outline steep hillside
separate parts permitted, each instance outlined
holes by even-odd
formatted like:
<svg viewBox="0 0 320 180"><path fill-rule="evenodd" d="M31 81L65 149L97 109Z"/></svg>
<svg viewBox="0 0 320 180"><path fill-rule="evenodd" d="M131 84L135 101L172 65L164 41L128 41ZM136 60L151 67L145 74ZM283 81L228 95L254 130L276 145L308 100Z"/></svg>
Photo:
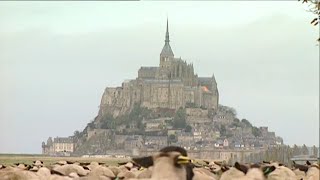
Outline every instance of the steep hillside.
<svg viewBox="0 0 320 180"><path fill-rule="evenodd" d="M156 147L152 143L159 144L173 144L183 146L198 147L217 148L216 146L223 141L228 140L228 148L241 148L246 146L260 148L266 145L271 146L278 144L282 144L282 138L275 136L275 132L269 132L267 127L257 127L253 125L246 119L241 120L237 118L235 109L225 106L220 105L217 111L209 110L202 107L197 107L190 105L186 108L181 108L176 111L175 110L162 108L150 109L141 106L136 102L130 112L120 116L114 117L110 114L105 114L96 119L92 122L88 123L87 127L80 133L76 133L75 137L76 145L76 154L104 154L109 150L119 149L131 151L127 147L133 144L141 149Z"/></svg>

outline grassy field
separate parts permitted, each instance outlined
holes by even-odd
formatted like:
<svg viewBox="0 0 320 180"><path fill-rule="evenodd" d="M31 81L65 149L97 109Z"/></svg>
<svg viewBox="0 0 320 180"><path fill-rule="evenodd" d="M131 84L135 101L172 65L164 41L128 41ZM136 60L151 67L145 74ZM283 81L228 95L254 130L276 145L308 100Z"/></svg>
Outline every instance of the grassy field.
<svg viewBox="0 0 320 180"><path fill-rule="evenodd" d="M40 160L44 162L44 165L49 165L62 160L74 162L90 162L95 161L101 163L105 163L109 165L117 165L118 162L125 162L129 160L130 159L120 158L96 158L90 157L92 158L72 157L52 157L40 155L31 155L7 154L0 154L0 164L5 165L12 165L15 163L20 163L31 164L36 160Z"/></svg>

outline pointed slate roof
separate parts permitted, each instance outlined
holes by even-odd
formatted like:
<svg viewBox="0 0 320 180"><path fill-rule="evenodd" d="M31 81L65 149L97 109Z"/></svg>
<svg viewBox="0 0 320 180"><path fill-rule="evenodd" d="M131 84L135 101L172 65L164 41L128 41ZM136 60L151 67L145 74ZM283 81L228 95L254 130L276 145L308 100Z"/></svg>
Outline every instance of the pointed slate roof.
<svg viewBox="0 0 320 180"><path fill-rule="evenodd" d="M174 57L174 56L173 52L169 43L170 42L169 37L169 33L168 22L168 18L167 21L167 26L165 40L165 44L160 54L161 57Z"/></svg>
<svg viewBox="0 0 320 180"><path fill-rule="evenodd" d="M217 84L214 73L212 76L212 78L214 83Z"/></svg>

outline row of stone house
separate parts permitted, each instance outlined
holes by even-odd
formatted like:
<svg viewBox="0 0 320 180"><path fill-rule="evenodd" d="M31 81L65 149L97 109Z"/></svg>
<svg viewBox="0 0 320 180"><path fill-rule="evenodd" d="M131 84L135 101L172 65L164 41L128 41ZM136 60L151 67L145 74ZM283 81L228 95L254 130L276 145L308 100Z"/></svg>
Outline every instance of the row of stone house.
<svg viewBox="0 0 320 180"><path fill-rule="evenodd" d="M219 130L205 123L194 123L192 132L186 132L180 129L167 129L167 137L170 137L170 135L175 135L176 140L176 144L185 147L190 148L194 148L198 146L204 147L219 148L244 149L248 149L263 148L267 146L278 145L283 144L282 139L278 137L277 138L273 132L267 132L266 135L261 137L257 137L253 136L251 128L246 128L236 127L231 129L227 129L227 133L231 134L233 136L229 138L221 137ZM232 137L241 137L239 138L234 138ZM201 144L196 144L199 142ZM152 148L152 146L148 147ZM153 146L154 147L158 146Z"/></svg>
<svg viewBox="0 0 320 180"><path fill-rule="evenodd" d="M120 148L122 145L125 150L139 149L143 149L147 148L152 149L158 149L164 147L168 145L168 140L167 136L153 136L131 135L115 135L115 141Z"/></svg>
<svg viewBox="0 0 320 180"><path fill-rule="evenodd" d="M180 130L171 130L170 133L176 135L176 142L169 142L168 139L169 136L153 136L131 135L115 135L115 141L118 147L127 151L131 152L138 149L139 150L148 149L153 150L160 149L166 146L170 143L173 145L177 145L189 149L195 150L204 148L211 149L257 149L266 148L267 144L266 139L262 137L242 139L243 138L226 138L206 139L202 137L202 132L198 131L192 132L187 133ZM55 137L53 141L51 137L47 141L47 145L43 142L42 146L43 154L51 155L68 156L73 153L76 147L71 137L66 138L60 137ZM270 138L271 146L277 144L282 144L282 139L275 140L274 138ZM95 133L101 133L100 131Z"/></svg>

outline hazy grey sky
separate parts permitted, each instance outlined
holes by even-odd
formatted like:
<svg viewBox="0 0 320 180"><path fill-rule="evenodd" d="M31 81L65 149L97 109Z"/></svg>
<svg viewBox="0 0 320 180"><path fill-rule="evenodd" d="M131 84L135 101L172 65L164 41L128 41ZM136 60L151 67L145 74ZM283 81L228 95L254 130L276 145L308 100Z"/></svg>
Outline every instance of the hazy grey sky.
<svg viewBox="0 0 320 180"><path fill-rule="evenodd" d="M236 1L216 2L197 2L191 1L161 2L84 2L0 2L0 153L41 153L41 141L45 141L50 136L70 136L76 130L81 130L97 115L100 99L106 86L120 86L124 79L134 79L140 66L157 66L159 62L159 55L164 43L166 19L168 13L171 45L175 55L193 63L196 72L201 76L210 76L214 73L218 84L221 104L233 107L237 110L239 118L246 118L257 126L267 126L278 135L284 138L285 143L296 144L318 145L319 141L319 46L315 46L319 29L310 25L313 15L306 12L300 2L240 2Z"/></svg>

